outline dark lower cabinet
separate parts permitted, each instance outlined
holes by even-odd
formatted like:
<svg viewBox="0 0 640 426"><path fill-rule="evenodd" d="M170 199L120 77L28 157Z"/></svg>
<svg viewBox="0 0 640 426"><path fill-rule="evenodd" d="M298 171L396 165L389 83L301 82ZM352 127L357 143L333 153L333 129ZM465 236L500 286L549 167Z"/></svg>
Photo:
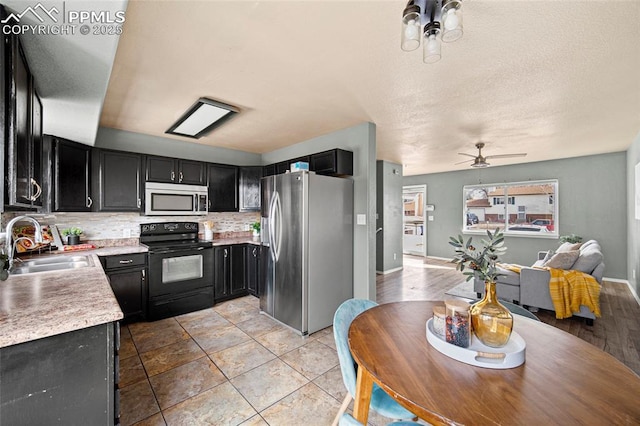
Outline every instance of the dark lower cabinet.
<svg viewBox="0 0 640 426"><path fill-rule="evenodd" d="M92 174L94 205L92 210L110 212L140 212L142 200L141 194L142 189L142 158L140 154L118 151L95 149L92 155Z"/></svg>
<svg viewBox="0 0 640 426"><path fill-rule="evenodd" d="M257 245L247 244L245 252L245 260L244 264L245 268L245 279L247 290L251 295L258 296L258 291L260 272L260 266L261 246Z"/></svg>
<svg viewBox="0 0 640 426"><path fill-rule="evenodd" d="M214 247L214 302L218 302L242 296L247 294L247 289L245 281L245 273L244 268L245 252L247 245L243 244L234 245L218 246Z"/></svg>
<svg viewBox="0 0 640 426"><path fill-rule="evenodd" d="M11 346L0 349L0 424L16 426L25 425L108 425L119 424L117 377L118 323L106 323L95 326Z"/></svg>
<svg viewBox="0 0 640 426"><path fill-rule="evenodd" d="M123 323L146 319L148 294L147 279L147 257L146 253L136 253L127 255L101 256L100 260L104 270L108 277L111 287L124 315Z"/></svg>

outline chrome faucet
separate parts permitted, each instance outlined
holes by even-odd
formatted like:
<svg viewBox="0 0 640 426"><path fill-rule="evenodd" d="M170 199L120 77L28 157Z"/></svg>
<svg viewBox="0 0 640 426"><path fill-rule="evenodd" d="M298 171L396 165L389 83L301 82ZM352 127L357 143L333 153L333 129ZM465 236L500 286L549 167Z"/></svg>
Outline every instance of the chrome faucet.
<svg viewBox="0 0 640 426"><path fill-rule="evenodd" d="M34 244L43 242L42 228L37 220L29 216L18 216L9 221L6 226L5 233L6 231L4 252L7 256L8 262L8 269L11 269L14 259L14 255L15 243L20 239L26 238ZM35 233L34 237L35 241L27 237L23 237L17 238L12 244L12 231L15 224L21 221L29 221L33 223L35 229Z"/></svg>

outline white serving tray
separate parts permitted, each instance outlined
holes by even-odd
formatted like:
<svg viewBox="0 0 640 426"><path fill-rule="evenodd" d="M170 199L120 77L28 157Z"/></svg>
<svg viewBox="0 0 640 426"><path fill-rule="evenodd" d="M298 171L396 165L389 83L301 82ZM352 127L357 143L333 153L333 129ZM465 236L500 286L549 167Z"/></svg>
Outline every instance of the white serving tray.
<svg viewBox="0 0 640 426"><path fill-rule="evenodd" d="M498 348L494 348L484 345L472 334L471 345L467 348L463 348L447 342L444 338L436 334L433 328L433 320L431 317L426 324L426 336L429 343L437 350L447 356L461 362L476 366L494 369L505 369L514 368L522 365L525 361L526 344L524 340L517 332L513 331L508 342L505 346Z"/></svg>

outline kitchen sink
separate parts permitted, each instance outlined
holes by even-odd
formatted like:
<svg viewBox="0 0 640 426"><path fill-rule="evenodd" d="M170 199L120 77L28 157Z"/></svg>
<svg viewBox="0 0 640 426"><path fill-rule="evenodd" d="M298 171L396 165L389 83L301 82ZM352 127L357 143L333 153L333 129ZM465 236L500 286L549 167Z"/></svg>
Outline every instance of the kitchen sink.
<svg viewBox="0 0 640 426"><path fill-rule="evenodd" d="M27 260L20 263L15 263L11 271L11 274L16 275L63 270L81 268L91 266L93 266L92 259L88 256L74 255L72 256L52 256L44 258Z"/></svg>

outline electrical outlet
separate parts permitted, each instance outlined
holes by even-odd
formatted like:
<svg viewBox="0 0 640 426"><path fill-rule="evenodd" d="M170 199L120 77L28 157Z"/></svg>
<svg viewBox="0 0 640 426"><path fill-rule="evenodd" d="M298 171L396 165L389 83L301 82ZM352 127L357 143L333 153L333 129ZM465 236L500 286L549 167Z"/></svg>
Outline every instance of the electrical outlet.
<svg viewBox="0 0 640 426"><path fill-rule="evenodd" d="M393 253L393 259L396 260L397 260L397 254L395 253Z"/></svg>
<svg viewBox="0 0 640 426"><path fill-rule="evenodd" d="M131 236L131 229L126 228L124 229L123 230L123 238L130 238Z"/></svg>
<svg viewBox="0 0 640 426"><path fill-rule="evenodd" d="M634 268L632 271L632 278L635 279L636 277L636 272Z"/></svg>

